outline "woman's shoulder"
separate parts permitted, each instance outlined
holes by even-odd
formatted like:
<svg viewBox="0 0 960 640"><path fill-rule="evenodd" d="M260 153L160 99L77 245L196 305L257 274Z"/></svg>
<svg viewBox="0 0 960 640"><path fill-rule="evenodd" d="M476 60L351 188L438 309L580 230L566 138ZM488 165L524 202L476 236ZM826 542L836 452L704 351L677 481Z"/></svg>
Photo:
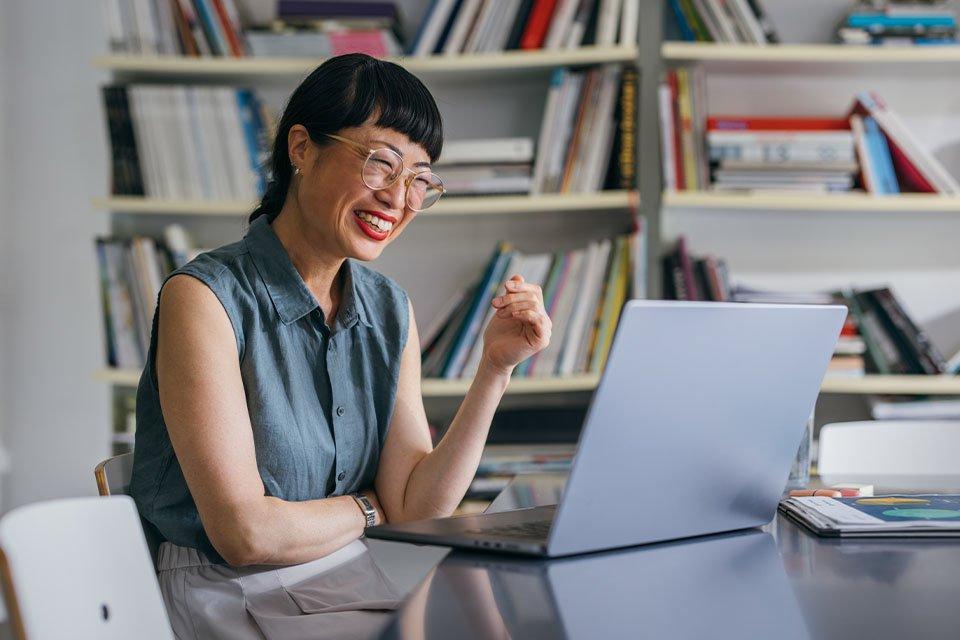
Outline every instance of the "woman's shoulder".
<svg viewBox="0 0 960 640"><path fill-rule="evenodd" d="M354 280L354 286L359 305L363 307L369 324L376 317L388 334L399 336L401 345L405 340L409 319L409 300L406 292L394 279L349 258L351 267L351 274Z"/></svg>
<svg viewBox="0 0 960 640"><path fill-rule="evenodd" d="M402 302L405 308L407 301L407 293L395 280L353 259L350 259L351 273L358 291L364 298L376 300L386 300L392 303Z"/></svg>

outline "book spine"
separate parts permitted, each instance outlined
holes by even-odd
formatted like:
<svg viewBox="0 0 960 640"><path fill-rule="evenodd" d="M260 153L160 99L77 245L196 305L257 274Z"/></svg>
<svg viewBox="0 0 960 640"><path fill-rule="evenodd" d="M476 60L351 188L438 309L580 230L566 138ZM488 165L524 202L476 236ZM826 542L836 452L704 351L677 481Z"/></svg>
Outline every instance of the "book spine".
<svg viewBox="0 0 960 640"><path fill-rule="evenodd" d="M886 194L899 194L899 186L894 169L889 147L875 120L867 115L863 122L866 136L870 150L871 158L877 180L880 185L880 192Z"/></svg>
<svg viewBox="0 0 960 640"><path fill-rule="evenodd" d="M230 18L223 0L211 0L219 30L223 35L223 39L227 48L225 50L235 57L243 57L244 53L242 45L238 34Z"/></svg>
<svg viewBox="0 0 960 640"><path fill-rule="evenodd" d="M696 40L696 36L682 8L679 0L668 0L669 4L677 25L681 33L681 37L686 41L691 42Z"/></svg>
<svg viewBox="0 0 960 640"><path fill-rule="evenodd" d="M944 373L946 369L946 362L927 335L915 324L900 302L894 295L890 289L882 289L873 292L873 296L902 336L910 351L918 363L922 373L933 375Z"/></svg>
<svg viewBox="0 0 960 640"><path fill-rule="evenodd" d="M874 303L866 293L854 291L853 296L857 303L859 308L860 329L861 335L869 335L869 340L876 344L876 351L868 351L879 373L902 374L908 373L908 368L902 360L899 351L884 327Z"/></svg>
<svg viewBox="0 0 960 640"><path fill-rule="evenodd" d="M693 121L693 114L691 98L691 89L689 81L689 74L687 69L678 69L677 74L677 80L679 115L678 127L681 139L681 152L685 185L686 189L697 189L701 188L698 178L698 174L696 154L696 146Z"/></svg>
<svg viewBox="0 0 960 640"><path fill-rule="evenodd" d="M636 129L639 88L639 75L637 69L632 66L625 66L622 72L620 98L619 102L620 114L618 125L618 142L617 165L619 169L619 189L635 190L637 186L636 158L637 154L637 133Z"/></svg>
<svg viewBox="0 0 960 640"><path fill-rule="evenodd" d="M536 0L525 29L520 41L520 48L527 50L539 49L543 47L549 26L557 4L557 0Z"/></svg>

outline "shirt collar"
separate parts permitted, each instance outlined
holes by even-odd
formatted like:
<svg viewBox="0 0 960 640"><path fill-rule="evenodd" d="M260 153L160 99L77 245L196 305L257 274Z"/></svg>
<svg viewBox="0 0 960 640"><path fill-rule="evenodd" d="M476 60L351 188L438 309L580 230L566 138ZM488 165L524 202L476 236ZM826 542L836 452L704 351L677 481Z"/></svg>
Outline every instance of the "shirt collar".
<svg viewBox="0 0 960 640"><path fill-rule="evenodd" d="M268 216L262 214L252 222L245 238L246 244L280 318L285 325L298 320L319 307L315 298L307 287L269 223ZM358 297L355 279L358 271L349 257L341 268L345 269L343 290L337 318L342 328L350 328L357 320L368 327L372 326Z"/></svg>

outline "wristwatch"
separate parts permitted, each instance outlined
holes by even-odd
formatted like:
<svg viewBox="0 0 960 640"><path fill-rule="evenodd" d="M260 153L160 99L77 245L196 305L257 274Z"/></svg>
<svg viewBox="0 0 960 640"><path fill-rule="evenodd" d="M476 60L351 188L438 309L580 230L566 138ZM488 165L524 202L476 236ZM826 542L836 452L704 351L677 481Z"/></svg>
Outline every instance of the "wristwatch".
<svg viewBox="0 0 960 640"><path fill-rule="evenodd" d="M349 495L351 495L357 503L364 515L366 519L365 527L370 527L376 525L376 511L368 498L364 495L358 493L354 493Z"/></svg>

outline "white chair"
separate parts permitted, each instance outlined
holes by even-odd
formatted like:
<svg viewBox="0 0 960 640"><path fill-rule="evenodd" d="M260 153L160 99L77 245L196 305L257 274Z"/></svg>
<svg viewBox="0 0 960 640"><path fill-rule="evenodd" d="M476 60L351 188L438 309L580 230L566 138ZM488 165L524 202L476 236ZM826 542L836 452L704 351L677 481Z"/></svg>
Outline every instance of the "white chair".
<svg viewBox="0 0 960 640"><path fill-rule="evenodd" d="M30 504L10 511L0 521L0 570L12 629L18 639L41 640L66 638L173 639L172 633L133 499L125 496L62 499Z"/></svg>
<svg viewBox="0 0 960 640"><path fill-rule="evenodd" d="M912 476L960 474L960 461L956 455L960 450L960 421L906 421L884 420L826 424L820 430L817 468L820 476L855 475L907 475Z"/></svg>

